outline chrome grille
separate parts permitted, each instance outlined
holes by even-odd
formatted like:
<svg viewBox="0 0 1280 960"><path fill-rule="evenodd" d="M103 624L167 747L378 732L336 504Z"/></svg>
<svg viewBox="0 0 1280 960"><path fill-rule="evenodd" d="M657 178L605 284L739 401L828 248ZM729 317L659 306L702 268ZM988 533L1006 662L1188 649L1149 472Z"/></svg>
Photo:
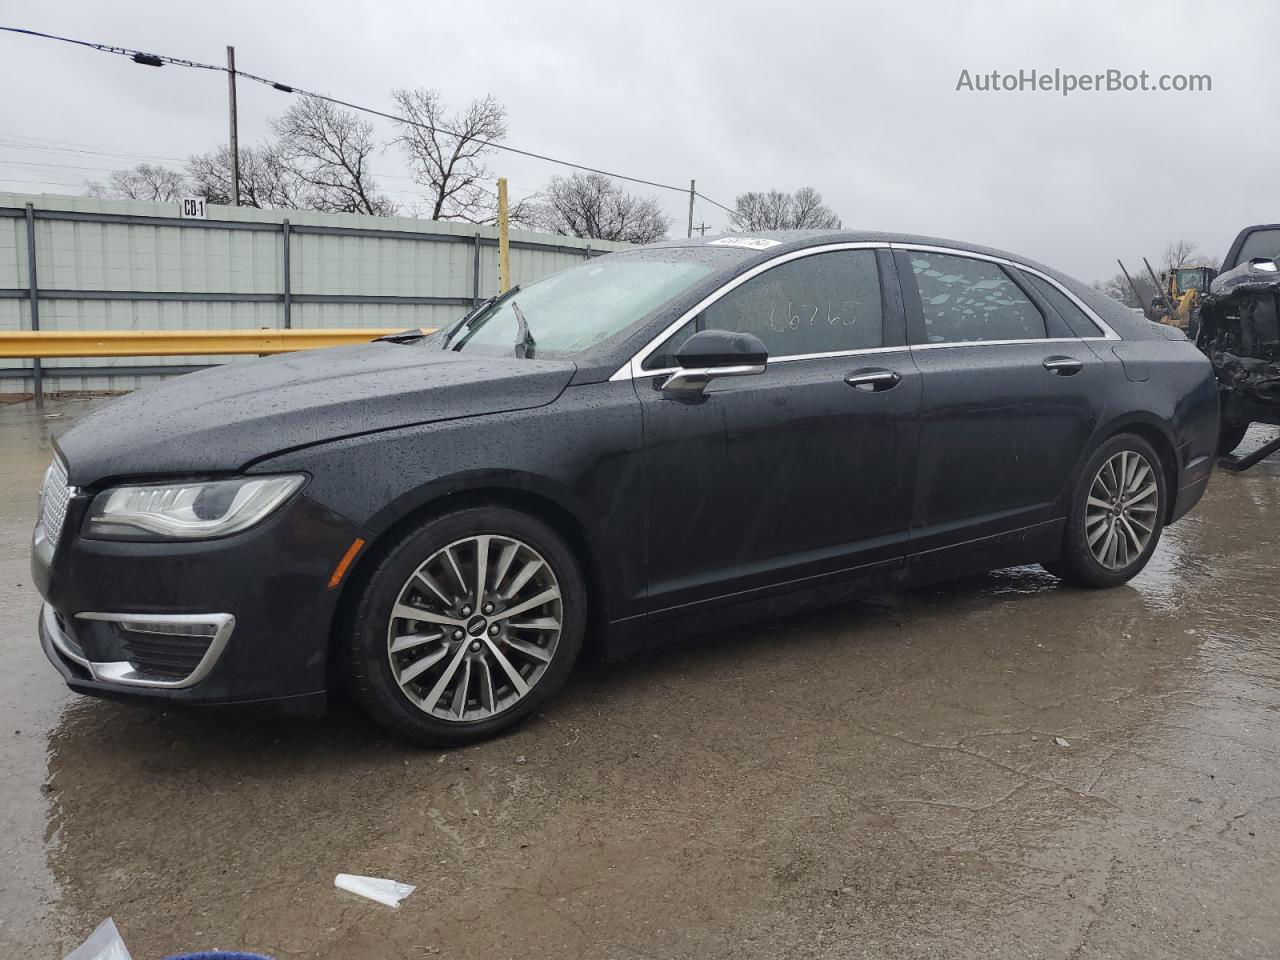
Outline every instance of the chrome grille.
<svg viewBox="0 0 1280 960"><path fill-rule="evenodd" d="M56 456L45 474L40 496L40 523L46 537L51 545L56 545L66 516L70 495L68 483L68 475L65 465Z"/></svg>

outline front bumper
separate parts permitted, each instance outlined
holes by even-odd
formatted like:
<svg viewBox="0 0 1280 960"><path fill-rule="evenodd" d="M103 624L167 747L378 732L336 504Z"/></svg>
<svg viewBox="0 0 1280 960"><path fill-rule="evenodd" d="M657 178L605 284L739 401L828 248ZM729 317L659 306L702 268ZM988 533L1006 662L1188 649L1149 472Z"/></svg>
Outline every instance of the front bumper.
<svg viewBox="0 0 1280 960"><path fill-rule="evenodd" d="M259 526L219 540L177 543L99 541L80 538L78 531L90 497L74 497L57 545L33 543L31 574L45 601L38 626L44 652L72 689L86 694L201 704L290 700L307 709L324 704L329 637L340 591L328 586L334 568L355 537L369 537L355 525L302 495Z"/></svg>

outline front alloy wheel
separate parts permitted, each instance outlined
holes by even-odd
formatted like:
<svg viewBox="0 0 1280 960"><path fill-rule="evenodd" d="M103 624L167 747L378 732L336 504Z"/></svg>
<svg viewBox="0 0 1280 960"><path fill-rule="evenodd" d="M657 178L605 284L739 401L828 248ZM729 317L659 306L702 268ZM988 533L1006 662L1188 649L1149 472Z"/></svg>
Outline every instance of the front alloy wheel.
<svg viewBox="0 0 1280 960"><path fill-rule="evenodd" d="M508 709L534 689L555 656L562 627L561 588L552 568L537 550L517 538L486 534L452 542L434 553L406 580L391 612L387 633L387 654L398 685L406 697L426 714L447 721L469 721L489 718Z"/></svg>
<svg viewBox="0 0 1280 960"><path fill-rule="evenodd" d="M428 520L389 549L354 588L360 592L351 619L351 672L355 694L367 713L389 729L430 744L452 746L484 739L526 717L554 695L567 677L581 648L586 622L586 591L576 556L558 534L539 519L503 506L468 507Z"/></svg>

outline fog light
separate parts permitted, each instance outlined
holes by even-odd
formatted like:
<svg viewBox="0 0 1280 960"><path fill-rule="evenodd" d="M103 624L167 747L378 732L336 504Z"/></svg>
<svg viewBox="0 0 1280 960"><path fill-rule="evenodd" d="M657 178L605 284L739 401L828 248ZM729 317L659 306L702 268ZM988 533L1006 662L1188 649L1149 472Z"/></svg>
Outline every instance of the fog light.
<svg viewBox="0 0 1280 960"><path fill-rule="evenodd" d="M77 614L75 619L101 622L109 626L118 645L114 650L102 649L102 661L95 657L87 665L96 680L127 685L162 687L186 687L198 683L210 672L225 648L235 625L234 615L222 613L196 614L163 614L86 612Z"/></svg>

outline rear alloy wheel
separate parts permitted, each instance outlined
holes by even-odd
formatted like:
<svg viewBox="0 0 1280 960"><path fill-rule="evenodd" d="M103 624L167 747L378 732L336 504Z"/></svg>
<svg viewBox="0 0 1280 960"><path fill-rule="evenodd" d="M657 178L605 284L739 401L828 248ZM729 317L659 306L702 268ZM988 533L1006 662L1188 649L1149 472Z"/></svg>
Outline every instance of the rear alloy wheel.
<svg viewBox="0 0 1280 960"><path fill-rule="evenodd" d="M1082 585L1102 587L1125 583L1144 568L1159 539L1166 510L1166 494L1163 467L1154 449L1143 438L1126 434L1111 439L1093 454L1084 469L1069 510L1062 557L1045 567L1057 576Z"/></svg>
<svg viewBox="0 0 1280 960"><path fill-rule="evenodd" d="M576 562L561 538L539 521L503 507L466 509L431 521L396 547L373 573L358 612L354 650L358 694L369 713L386 726L424 742L448 746L482 739L521 719L557 692L580 650L585 619L585 594Z"/></svg>

